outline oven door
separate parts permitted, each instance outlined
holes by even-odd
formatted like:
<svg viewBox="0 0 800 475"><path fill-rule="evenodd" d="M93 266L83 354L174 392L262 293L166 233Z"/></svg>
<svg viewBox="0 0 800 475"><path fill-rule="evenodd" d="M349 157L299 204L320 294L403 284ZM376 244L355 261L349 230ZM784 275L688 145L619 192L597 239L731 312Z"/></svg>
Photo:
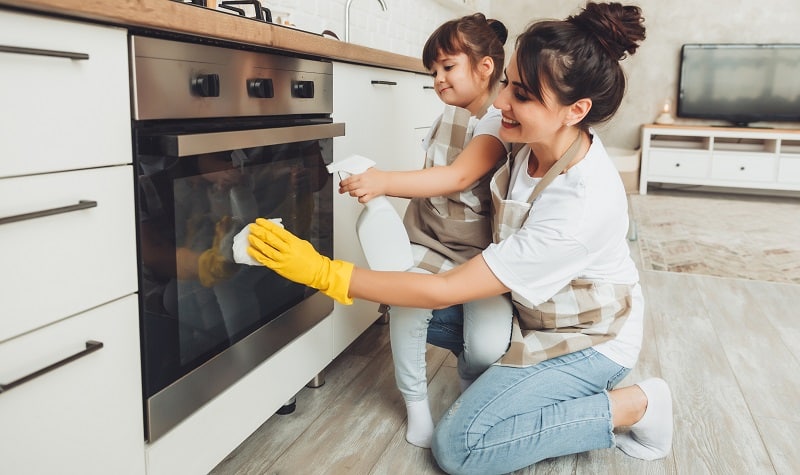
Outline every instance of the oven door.
<svg viewBox="0 0 800 475"><path fill-rule="evenodd" d="M323 255L332 255L332 180L325 167L332 159L332 137L344 135L344 124L325 123L308 125L205 133L173 133L168 130L135 130L136 156L140 294L143 371L147 437L152 442L303 332L322 320L333 308L332 300L314 290L291 282L263 267L234 264L231 249L234 236L257 217L280 218L287 229L312 243Z"/></svg>

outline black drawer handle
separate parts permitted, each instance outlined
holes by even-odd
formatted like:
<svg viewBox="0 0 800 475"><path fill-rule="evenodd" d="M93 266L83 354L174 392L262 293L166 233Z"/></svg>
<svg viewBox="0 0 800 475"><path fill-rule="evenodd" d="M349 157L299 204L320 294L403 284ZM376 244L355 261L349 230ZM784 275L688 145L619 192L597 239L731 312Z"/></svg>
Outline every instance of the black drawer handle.
<svg viewBox="0 0 800 475"><path fill-rule="evenodd" d="M371 82L372 85L383 85L396 86L398 82L393 81L373 80Z"/></svg>
<svg viewBox="0 0 800 475"><path fill-rule="evenodd" d="M21 54L65 58L76 60L89 60L89 55L85 53L81 53L62 51L40 49L0 45L0 52L7 53Z"/></svg>
<svg viewBox="0 0 800 475"><path fill-rule="evenodd" d="M435 89L434 86L423 86L423 89L428 89L433 90Z"/></svg>
<svg viewBox="0 0 800 475"><path fill-rule="evenodd" d="M61 367L83 357L100 349L105 345L102 342L91 340L85 342L86 349L54 363L9 383L4 384L0 382L0 393L5 392L15 387L19 386L36 378Z"/></svg>
<svg viewBox="0 0 800 475"><path fill-rule="evenodd" d="M95 207L99 204L95 201L87 200L80 200L78 204L28 213L8 217L0 218L0 225L5 224L48 216L86 209Z"/></svg>

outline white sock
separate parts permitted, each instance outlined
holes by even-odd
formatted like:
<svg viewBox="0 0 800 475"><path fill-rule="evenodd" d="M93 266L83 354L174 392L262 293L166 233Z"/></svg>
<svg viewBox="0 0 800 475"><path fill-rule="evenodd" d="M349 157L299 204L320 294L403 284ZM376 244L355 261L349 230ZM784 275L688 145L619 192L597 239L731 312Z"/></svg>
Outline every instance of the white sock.
<svg viewBox="0 0 800 475"><path fill-rule="evenodd" d="M459 378L460 384L460 388L462 395L466 390L474 381L473 379L465 379L461 377Z"/></svg>
<svg viewBox="0 0 800 475"><path fill-rule="evenodd" d="M648 402L645 413L639 421L630 427L630 432L616 435L616 446L631 457L647 460L655 460L665 457L671 450L673 429L672 402L670 390L666 382L659 378L650 378L637 384L647 396Z"/></svg>
<svg viewBox="0 0 800 475"><path fill-rule="evenodd" d="M430 448L434 427L432 417L427 398L419 401L406 401L407 415L408 413L407 424L406 440L413 445L424 448Z"/></svg>

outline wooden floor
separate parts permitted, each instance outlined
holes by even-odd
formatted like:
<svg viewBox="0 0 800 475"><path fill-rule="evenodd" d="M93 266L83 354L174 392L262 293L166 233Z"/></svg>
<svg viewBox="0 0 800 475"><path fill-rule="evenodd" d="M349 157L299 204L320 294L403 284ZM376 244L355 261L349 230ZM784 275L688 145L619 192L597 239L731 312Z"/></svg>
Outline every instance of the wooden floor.
<svg viewBox="0 0 800 475"><path fill-rule="evenodd" d="M669 382L673 393L675 434L672 453L662 461L648 462L633 459L613 448L547 460L514 474L574 474L579 473L624 474L800 474L800 451L796 446L800 430L800 285L650 271L643 271L641 280L647 302L644 346L638 365L622 385L656 375ZM318 389L304 388L297 396L297 411L290 415L273 417L214 469L213 474L441 474L429 451L406 444L404 406L394 381L387 325L375 324L332 364L326 372L326 383ZM435 421L460 393L454 358L443 350L431 347L428 353L429 394Z"/></svg>

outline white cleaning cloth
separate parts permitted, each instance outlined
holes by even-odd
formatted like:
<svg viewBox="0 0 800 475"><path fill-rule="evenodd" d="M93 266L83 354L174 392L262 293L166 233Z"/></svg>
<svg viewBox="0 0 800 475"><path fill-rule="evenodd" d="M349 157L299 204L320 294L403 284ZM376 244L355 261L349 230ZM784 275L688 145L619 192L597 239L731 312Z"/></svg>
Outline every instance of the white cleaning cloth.
<svg viewBox="0 0 800 475"><path fill-rule="evenodd" d="M234 236L232 245L233 257L234 262L241 264L256 266L261 266L262 264L255 260L247 253L247 249L249 246L248 237L250 233L249 228L249 222L241 231ZM268 220L282 226L282 218L272 218Z"/></svg>

